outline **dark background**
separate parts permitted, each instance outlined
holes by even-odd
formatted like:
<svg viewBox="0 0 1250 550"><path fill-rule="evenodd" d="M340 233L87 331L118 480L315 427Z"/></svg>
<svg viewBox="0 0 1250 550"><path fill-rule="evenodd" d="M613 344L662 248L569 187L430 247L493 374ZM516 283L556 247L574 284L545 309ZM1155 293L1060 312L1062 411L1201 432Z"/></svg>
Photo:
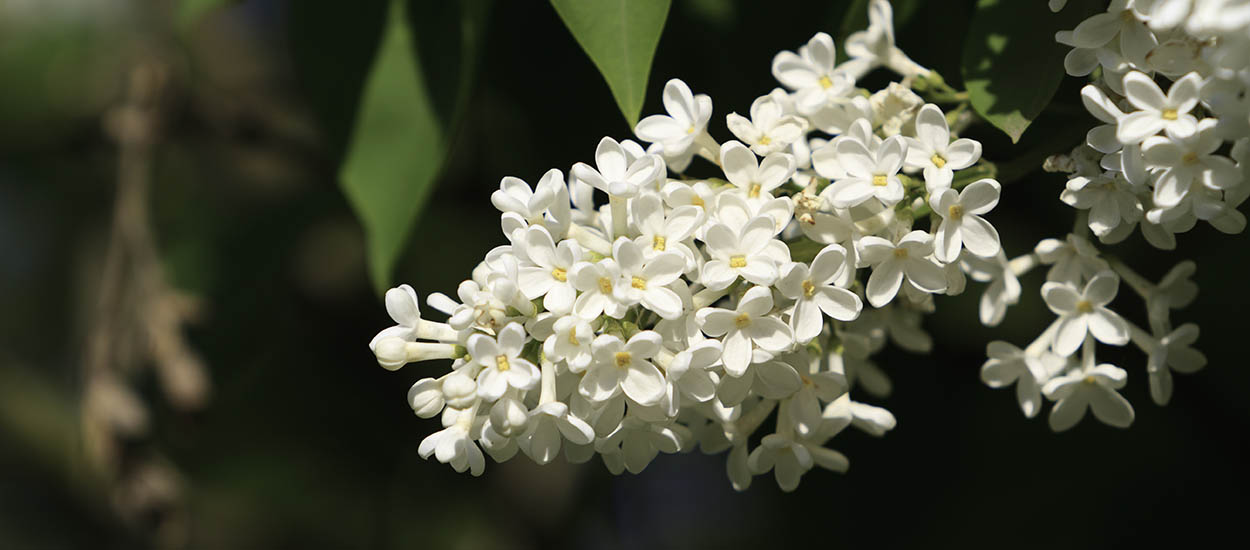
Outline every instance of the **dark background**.
<svg viewBox="0 0 1250 550"><path fill-rule="evenodd" d="M446 366L427 363L388 373L376 365L365 343L390 322L366 275L361 230L335 181L357 89L350 84L366 72L385 4L249 0L179 28L173 8L161 2L0 1L0 413L0 548L133 548L166 543L139 524L121 522L79 454L83 348L115 191L118 151L102 129L102 114L121 99L125 73L137 52L156 52L175 69L177 87L153 160L152 221L166 276L174 286L200 297L204 311L187 335L210 369L214 392L207 407L191 414L169 407L149 373L131 377L153 414L151 434L131 444L140 452L159 452L181 474L186 546L193 548L718 548L805 541L828 546L1100 547L1201 541L1240 534L1248 485L1242 452L1248 424L1244 336L1246 235L1225 236L1204 225L1179 237L1179 252L1154 251L1136 235L1112 251L1154 281L1185 257L1198 261L1199 299L1172 319L1200 322L1208 369L1178 378L1172 404L1158 408L1148 397L1144 356L1130 348L1099 356L1129 370L1128 396L1138 415L1133 427L1122 431L1086 419L1068 434L1051 434L1044 417L1024 419L1010 390L990 390L977 377L991 338L1025 345L1052 319L1037 294L1044 270L1024 278L1024 296L1001 327L987 330L975 322L979 283L961 297L938 299L939 311L925 322L938 344L930 358L890 349L878 359L894 381L894 394L878 403L895 413L899 427L880 440L850 430L830 443L852 459L845 476L813 469L794 494L782 494L768 474L742 494L730 489L722 456L662 455L640 475L610 476L601 464L535 466L521 455L474 478L417 456L417 445L438 423L414 417L403 397L412 382ZM631 134L600 76L545 1L495 2L463 130L454 138L452 159L413 233L394 280L412 284L420 295L453 291L487 250L503 241L489 194L505 174L533 181L547 169L590 159L599 137ZM797 48L818 30L839 36L848 2L675 1L655 59L644 114L658 112L662 83L676 76L715 100L712 134L725 141L724 116L777 86L768 69L776 51ZM1035 171L1005 187L1002 204L991 216L1012 256L1071 229L1072 211L1057 200L1064 178ZM957 85L969 2L931 2L897 29L904 50ZM995 162L1066 149L1094 121L1081 113L1077 79L1066 79L1049 114L1016 145L984 124L969 130ZM1116 308L1144 326L1144 307L1125 287ZM884 85L879 73L864 85Z"/></svg>

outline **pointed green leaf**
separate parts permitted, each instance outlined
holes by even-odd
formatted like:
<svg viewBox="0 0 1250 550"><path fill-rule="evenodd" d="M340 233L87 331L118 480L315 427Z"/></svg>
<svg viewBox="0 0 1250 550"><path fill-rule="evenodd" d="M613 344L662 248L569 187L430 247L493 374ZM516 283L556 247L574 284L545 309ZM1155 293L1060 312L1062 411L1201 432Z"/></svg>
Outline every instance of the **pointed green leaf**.
<svg viewBox="0 0 1250 550"><path fill-rule="evenodd" d="M637 123L640 116L652 62L670 6L670 0L550 0L553 6L567 27L606 80L619 107L632 128Z"/></svg>
<svg viewBox="0 0 1250 550"><path fill-rule="evenodd" d="M1051 13L1044 3L1015 0L978 0L976 10L971 21L963 54L963 75L972 106L978 114L1006 133L1015 142L1049 103L1065 75L1063 60L1069 48L1057 43L1054 38L1056 31L1072 28L1088 15L1088 6L1074 5L1057 14Z"/></svg>
<svg viewBox="0 0 1250 550"><path fill-rule="evenodd" d="M433 186L446 154L446 143L416 57L415 48L404 15L404 1L394 0L391 5L383 37L364 88L347 154L340 171L340 182L349 201L361 220L365 230L371 279L376 289L383 290L388 286L395 262L416 217Z"/></svg>

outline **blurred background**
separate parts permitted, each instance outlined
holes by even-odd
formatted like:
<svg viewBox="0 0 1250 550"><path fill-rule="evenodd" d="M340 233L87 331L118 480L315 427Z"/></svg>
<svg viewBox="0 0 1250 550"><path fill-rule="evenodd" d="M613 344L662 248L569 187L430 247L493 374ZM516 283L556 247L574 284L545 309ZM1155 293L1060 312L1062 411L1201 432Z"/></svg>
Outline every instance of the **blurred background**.
<svg viewBox="0 0 1250 550"><path fill-rule="evenodd" d="M383 24L387 3L257 0L228 3L139 0L0 0L0 510L0 548L721 548L804 541L850 547L934 544L1091 547L1187 541L1232 534L1245 511L1248 412L1245 326L1248 235L1225 236L1204 225L1179 237L1179 252L1154 251L1136 235L1113 251L1153 281L1185 257L1196 260L1200 296L1174 322L1198 321L1209 366L1196 375L1178 377L1171 405L1158 408L1148 397L1144 356L1133 350L1109 350L1104 358L1128 369L1137 422L1125 431L1087 420L1061 436L1019 413L1012 390L990 391L977 378L987 341L997 338L1025 345L1053 318L1036 294L1045 271L1026 276L1024 296L998 329L975 325L979 283L962 296L938 299L939 311L925 322L937 344L930 358L892 349L879 359L894 381L893 395L879 402L898 417L898 428L881 440L851 430L831 442L852 459L846 476L815 470L788 496L763 475L743 494L730 489L722 456L662 455L640 475L610 476L600 463L536 467L522 456L473 478L417 456L417 445L438 423L414 417L404 398L411 383L443 365L420 364L392 373L378 367L365 344L390 322L366 272L364 234L336 180L356 106ZM488 196L505 174L533 181L547 169L590 159L601 136L629 137L630 131L601 77L546 1L493 2L460 129L450 139L450 158L403 251L395 276L422 294L453 291L487 250L503 241ZM675 0L654 61L644 114L660 111L659 90L673 76L715 99L712 135L728 139L723 117L776 86L769 69L772 56L826 30L840 43L864 19L845 20L850 1ZM1078 103L1079 81L1067 79L1046 116L1015 145L988 125L968 130L1011 178L992 217L1011 256L1070 229L1072 212L1057 201L1064 177L1031 169L1047 154L1065 151L1093 124ZM899 43L917 60L959 87L960 54L971 1L932 2L898 15ZM415 28L432 27L458 3L413 2ZM1124 289L1117 308L1143 324L1145 307Z"/></svg>

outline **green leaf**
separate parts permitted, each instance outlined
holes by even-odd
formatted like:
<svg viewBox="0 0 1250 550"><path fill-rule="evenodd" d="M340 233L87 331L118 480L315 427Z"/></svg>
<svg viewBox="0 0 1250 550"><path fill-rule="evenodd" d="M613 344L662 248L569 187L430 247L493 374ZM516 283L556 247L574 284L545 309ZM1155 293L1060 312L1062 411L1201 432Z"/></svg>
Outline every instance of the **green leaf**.
<svg viewBox="0 0 1250 550"><path fill-rule="evenodd" d="M447 145L415 53L415 47L404 15L405 1L393 0L381 43L365 85L346 157L340 171L340 181L346 196L362 222L366 236L370 277L376 289L382 292L389 284L396 259L423 204L432 189L446 154Z"/></svg>
<svg viewBox="0 0 1250 550"><path fill-rule="evenodd" d="M976 112L1017 142L1028 126L1047 106L1065 75L1063 60L1069 48L1054 41L1055 31L1072 28L1088 15L1092 5L1073 5L1058 14L1051 13L1043 2L1029 2L1017 0L979 0L969 28L963 54L963 75L972 106Z"/></svg>
<svg viewBox="0 0 1250 550"><path fill-rule="evenodd" d="M184 31L191 29L200 21L202 17L226 4L231 2L231 0L180 0L177 4L175 17L177 26Z"/></svg>
<svg viewBox="0 0 1250 550"><path fill-rule="evenodd" d="M620 109L632 128L637 124L641 112L652 62L670 6L670 0L551 0L552 5L574 37L604 77Z"/></svg>

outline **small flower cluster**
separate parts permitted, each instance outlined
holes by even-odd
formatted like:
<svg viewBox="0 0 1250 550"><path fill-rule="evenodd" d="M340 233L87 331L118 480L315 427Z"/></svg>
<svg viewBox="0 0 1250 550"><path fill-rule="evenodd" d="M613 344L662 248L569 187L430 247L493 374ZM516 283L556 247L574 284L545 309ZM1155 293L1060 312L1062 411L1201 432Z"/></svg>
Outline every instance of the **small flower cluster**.
<svg viewBox="0 0 1250 550"><path fill-rule="evenodd" d="M735 489L746 489L754 475L773 471L781 488L792 491L813 466L844 472L848 459L825 444L849 425L878 436L896 426L892 413L850 397L856 387L878 397L890 392L890 382L870 358L891 339L910 351L929 351L933 342L919 327L922 313L933 310L933 294L962 292L966 271L978 277L995 270L1001 254L998 234L984 216L998 204L1000 185L984 176L979 142L953 138L946 114L898 82L872 94L855 86L857 77L879 67L941 86L940 78L912 61L894 45L889 2L870 3L870 28L849 37L846 48L852 59L838 65L832 37L820 32L797 51L777 54L771 71L783 87L755 100L746 116L731 112L725 121L736 139L720 143L707 132L713 102L678 80L668 81L662 97L666 113L640 120L634 133L649 145L603 137L590 164L577 162L567 173L550 169L533 187L518 178L505 177L492 197L509 243L491 250L453 297L432 293L426 304L450 316L446 324L423 319L415 292L405 284L386 293L386 306L397 325L381 331L369 346L388 370L428 359L453 359L451 372L418 381L409 392L410 405L420 417L441 416L444 429L424 439L419 454L480 475L486 454L501 462L519 453L546 464L563 451L568 460L581 463L597 453L612 472L639 472L659 453L728 451L728 473ZM693 178L684 175L696 156L719 169L716 178ZM1015 299L1000 288L990 310ZM759 441L751 438L769 419L775 420Z"/></svg>
<svg viewBox="0 0 1250 550"><path fill-rule="evenodd" d="M1117 392L1126 384L1127 371L1095 360L1096 342L1118 346L1132 343L1148 356L1146 367L1152 399L1161 406L1170 401L1173 372L1191 373L1205 366L1206 358L1191 347L1198 337L1198 327L1192 323L1173 328L1169 311L1192 303L1198 289L1190 279L1196 268L1191 261L1182 262L1155 285L1115 258L1103 254L1087 237L1091 232L1103 246L1124 241L1138 226L1147 242L1160 249L1176 249L1176 234L1191 230L1199 219L1228 234L1244 231L1247 219L1236 209L1250 194L1245 174L1250 146L1250 10L1245 2L1229 0L1111 0L1107 11L1090 17L1073 29L1056 34L1059 42L1073 47L1064 60L1068 75L1092 77L1081 93L1085 106L1101 124L1089 130L1084 144L1070 153L1049 158L1046 169L1070 174L1060 199L1078 211L1072 235L1040 242L1033 253L1010 261L1013 278L1039 264L1051 264L1041 295L1058 319L1024 350L1003 342L991 342L981 378L993 388L1015 384L1021 409L1030 418L1039 412L1042 394L1056 402L1050 413L1050 426L1058 432L1078 423L1088 408L1100 422L1119 427L1129 426L1135 416L1131 404ZM1149 330L1143 329L1108 308L1122 281L1145 301ZM1052 11L1062 9L1064 2L1051 0Z"/></svg>

